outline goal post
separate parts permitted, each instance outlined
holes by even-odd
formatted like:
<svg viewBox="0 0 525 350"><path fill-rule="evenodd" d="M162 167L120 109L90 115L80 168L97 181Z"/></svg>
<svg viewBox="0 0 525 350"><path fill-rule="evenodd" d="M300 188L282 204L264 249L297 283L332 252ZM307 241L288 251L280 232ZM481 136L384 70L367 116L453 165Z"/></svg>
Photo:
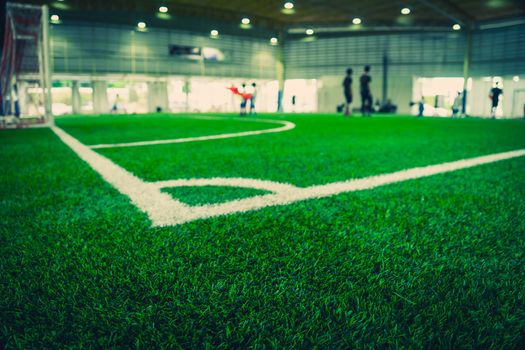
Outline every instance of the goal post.
<svg viewBox="0 0 525 350"><path fill-rule="evenodd" d="M0 63L0 113L3 117L3 122L8 118L14 118L18 121L22 118L31 118L40 122L53 122L51 93L52 81L51 57L49 47L49 11L46 5L40 6L7 2L5 6L6 11L4 39L4 43Z"/></svg>

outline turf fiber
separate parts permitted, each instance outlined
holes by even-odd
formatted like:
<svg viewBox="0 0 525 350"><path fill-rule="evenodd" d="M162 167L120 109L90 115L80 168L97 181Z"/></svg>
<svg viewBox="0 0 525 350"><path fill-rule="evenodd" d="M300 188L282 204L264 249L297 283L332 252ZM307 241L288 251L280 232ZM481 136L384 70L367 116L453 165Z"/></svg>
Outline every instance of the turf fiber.
<svg viewBox="0 0 525 350"><path fill-rule="evenodd" d="M0 253L0 348L397 348L518 348L524 344L525 318L525 157L362 191L155 229L146 216L81 160L48 129L0 130ZM493 153L525 148L525 125L524 121L467 119L458 120L402 117L352 118L330 115L268 115L261 118L290 120L298 126L289 132L191 143L96 150L144 180L155 181L181 178L242 177L271 180L306 186L366 176ZM138 141L203 135L268 128L269 124L241 123L232 119L221 122L166 115L71 117L56 119L59 126L86 144ZM192 204L210 203L259 194L249 190L176 188L165 191Z"/></svg>

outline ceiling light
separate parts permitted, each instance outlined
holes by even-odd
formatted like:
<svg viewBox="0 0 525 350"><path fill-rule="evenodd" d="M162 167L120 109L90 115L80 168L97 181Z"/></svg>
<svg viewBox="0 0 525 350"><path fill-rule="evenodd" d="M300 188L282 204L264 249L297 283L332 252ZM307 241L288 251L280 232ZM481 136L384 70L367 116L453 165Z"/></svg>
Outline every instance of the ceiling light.
<svg viewBox="0 0 525 350"><path fill-rule="evenodd" d="M291 2L287 2L284 4L284 8L289 10L294 8L294 4Z"/></svg>
<svg viewBox="0 0 525 350"><path fill-rule="evenodd" d="M514 82L519 82L520 78L519 76L514 76L513 79Z"/></svg>
<svg viewBox="0 0 525 350"><path fill-rule="evenodd" d="M362 23L361 19L359 18L354 18L352 21L353 24L358 25Z"/></svg>
<svg viewBox="0 0 525 350"><path fill-rule="evenodd" d="M270 40L270 44L273 45L277 45L278 43L278 39L276 37L272 37Z"/></svg>
<svg viewBox="0 0 525 350"><path fill-rule="evenodd" d="M57 22L61 19L60 18L58 15L54 14L50 17L50 18L52 22Z"/></svg>
<svg viewBox="0 0 525 350"><path fill-rule="evenodd" d="M405 7L406 8L401 9L401 14L406 15L410 14L411 12L411 10L410 9Z"/></svg>
<svg viewBox="0 0 525 350"><path fill-rule="evenodd" d="M247 25L251 23L249 22L251 22L249 18L243 18L241 21L242 24Z"/></svg>
<svg viewBox="0 0 525 350"><path fill-rule="evenodd" d="M461 26L458 24L454 24L452 27L453 30L457 31L461 29Z"/></svg>
<svg viewBox="0 0 525 350"><path fill-rule="evenodd" d="M312 29L307 29L306 32L307 35L313 35L314 34L314 30Z"/></svg>
<svg viewBox="0 0 525 350"><path fill-rule="evenodd" d="M218 31L214 29L215 30L211 30L210 33L211 37L216 37L220 34L219 33Z"/></svg>
<svg viewBox="0 0 525 350"><path fill-rule="evenodd" d="M160 6L159 8L159 12L163 13L167 13L168 12L168 8L165 6Z"/></svg>
<svg viewBox="0 0 525 350"><path fill-rule="evenodd" d="M138 22L137 25L138 28L141 29L145 29L146 27L146 23L144 22Z"/></svg>

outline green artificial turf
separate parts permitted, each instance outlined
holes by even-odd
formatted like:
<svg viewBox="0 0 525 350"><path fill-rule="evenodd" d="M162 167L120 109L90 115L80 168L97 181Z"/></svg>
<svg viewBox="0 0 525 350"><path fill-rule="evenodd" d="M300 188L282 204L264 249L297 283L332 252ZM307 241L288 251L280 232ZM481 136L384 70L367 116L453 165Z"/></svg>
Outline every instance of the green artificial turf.
<svg viewBox="0 0 525 350"><path fill-rule="evenodd" d="M173 227L152 228L148 218L104 180L47 129L0 130L0 348L300 348L495 348L518 348L524 344L525 325L525 157L357 192L197 221ZM152 181L182 178L243 177L280 181L305 186L493 153L525 148L525 125L524 121L460 120L401 118L351 118L329 115L270 115L297 123L296 129L285 133L172 145L96 150L141 178ZM113 142L121 137L99 125L95 136L86 120L70 129L76 118L63 118L56 123L87 144ZM165 137L165 129L149 130L147 121L135 128L135 122L150 117L119 117L131 141ZM227 191L177 188L174 194L194 203L209 203L233 198ZM196 122L190 136L250 129L232 120L217 128ZM242 189L233 197L246 194Z"/></svg>
<svg viewBox="0 0 525 350"><path fill-rule="evenodd" d="M428 118L423 119L382 117L368 119L360 118L344 118L332 115L287 115L281 116L269 115L271 119L280 119L292 121L297 125L295 129L281 133L189 143L102 149L98 151L149 182L177 178L241 177L264 179L304 186L313 185L390 172L409 168L516 149L525 148L525 123L519 120L498 121L475 119L459 120ZM87 135L81 130L64 129L83 141ZM223 123L245 127L247 123L226 119ZM144 128L136 126L134 140L139 140ZM107 143L107 139L98 139L97 143Z"/></svg>
<svg viewBox="0 0 525 350"><path fill-rule="evenodd" d="M271 193L266 191L248 188L243 188L220 186L200 186L198 187L176 187L163 189L163 192L168 193L181 202L191 205L198 205L220 203L231 200L234 200Z"/></svg>

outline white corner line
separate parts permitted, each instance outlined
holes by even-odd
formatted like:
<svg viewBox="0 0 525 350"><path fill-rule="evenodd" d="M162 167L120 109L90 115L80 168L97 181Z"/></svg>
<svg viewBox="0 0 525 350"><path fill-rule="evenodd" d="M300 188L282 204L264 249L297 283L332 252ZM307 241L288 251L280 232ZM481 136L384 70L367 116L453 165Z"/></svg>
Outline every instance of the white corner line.
<svg viewBox="0 0 525 350"><path fill-rule="evenodd" d="M256 122L282 125L281 127L268 129L248 131L204 136L182 138L162 140L144 141L109 144L102 144L87 146L93 149L111 148L124 147L132 147L156 145L192 142L205 141L231 138L242 137L272 133L277 133L287 131L295 128L297 126L293 123L288 121L284 121L268 119L246 118L232 118L203 116L189 116L186 118L213 120L232 120L246 122Z"/></svg>
<svg viewBox="0 0 525 350"><path fill-rule="evenodd" d="M363 178L312 186L304 188L299 188L295 191L289 191L263 195L212 205L194 206L184 215L175 215L162 222L154 222L154 226L169 226L176 225L199 219L208 218L235 213L257 210L267 207L285 205L304 200L328 197L344 193L371 189L390 184L437 175L509 159L525 156L525 149L488 155L427 166L409 169Z"/></svg>
<svg viewBox="0 0 525 350"><path fill-rule="evenodd" d="M231 214L256 210L272 206L285 205L304 200L334 196L342 193L358 191L371 189L390 184L427 177L519 157L525 156L525 149L510 151L409 169L373 176L301 188L288 184L279 183L267 180L237 178L181 179L153 182L147 182L137 177L103 156L97 153L61 129L55 126L51 126L51 130L82 159L86 162L108 182L121 193L129 197L134 205L147 214L151 221L153 226L173 226L196 220ZM268 190L273 193L212 205L189 206L161 191L162 188L184 186L208 186L231 186L252 188Z"/></svg>
<svg viewBox="0 0 525 350"><path fill-rule="evenodd" d="M138 207L142 211L147 213L152 221L156 220L154 213L185 211L188 210L188 206L178 201L174 201L170 195L159 191L157 187L146 182L127 171L110 160L95 152L61 129L55 126L50 126L51 130L68 146L83 160L87 163L109 183L121 193L129 197L134 205Z"/></svg>

